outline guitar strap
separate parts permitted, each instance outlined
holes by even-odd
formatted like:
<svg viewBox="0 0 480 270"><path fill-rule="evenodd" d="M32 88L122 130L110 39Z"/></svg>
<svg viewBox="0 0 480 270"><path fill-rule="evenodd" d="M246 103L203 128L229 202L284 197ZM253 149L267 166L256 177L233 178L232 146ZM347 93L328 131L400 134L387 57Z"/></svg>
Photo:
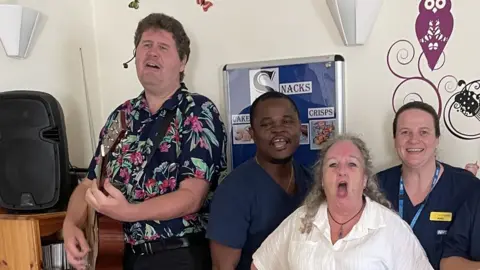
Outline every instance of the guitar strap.
<svg viewBox="0 0 480 270"><path fill-rule="evenodd" d="M142 165L141 171L138 172L135 179L135 183L138 184L144 172L144 169L151 159L155 153L166 133L171 122L175 115L176 109L171 110L166 110L166 113L164 117L159 116L156 121L152 130L156 130L158 131L155 136L153 140L153 144L151 150L149 154L143 162Z"/></svg>
<svg viewBox="0 0 480 270"><path fill-rule="evenodd" d="M158 131L153 141L152 149L156 149L158 148L160 143L163 139L166 134L166 133L171 122L175 115L176 109L172 109L174 110L166 110L166 113L164 117L157 120L153 128L153 130L157 130ZM155 152L156 151L151 151L145 161L148 164L152 157Z"/></svg>

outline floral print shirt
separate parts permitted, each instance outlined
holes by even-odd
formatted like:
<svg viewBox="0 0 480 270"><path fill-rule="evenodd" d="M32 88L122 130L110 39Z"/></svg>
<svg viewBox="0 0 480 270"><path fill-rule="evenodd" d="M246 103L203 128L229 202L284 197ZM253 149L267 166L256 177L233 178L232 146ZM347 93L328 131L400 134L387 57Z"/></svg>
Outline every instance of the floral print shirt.
<svg viewBox="0 0 480 270"><path fill-rule="evenodd" d="M100 142L120 110L126 113L127 131L115 148L110 150L106 157L106 175L124 194L130 203L140 203L151 198L173 192L177 190L181 181L188 178L197 178L207 180L210 184L210 190L203 206L198 213L166 221L159 221L155 220L124 223L124 230L126 242L134 245L162 238L181 237L187 234L205 231L207 222L210 202L214 191L220 180L226 173L227 166L226 157L227 136L224 124L221 119L217 107L205 96L188 92L183 83L173 96L166 101L157 113L152 114L148 108L143 92L136 98L127 101L116 109L109 117L100 134ZM165 116L167 110L174 110L175 114L163 139L157 149L152 149L153 139L156 131L152 129L156 120ZM88 179L94 179L99 162L100 144L90 165ZM156 151L142 173L141 167L143 162L151 151ZM140 172L141 177L136 181Z"/></svg>

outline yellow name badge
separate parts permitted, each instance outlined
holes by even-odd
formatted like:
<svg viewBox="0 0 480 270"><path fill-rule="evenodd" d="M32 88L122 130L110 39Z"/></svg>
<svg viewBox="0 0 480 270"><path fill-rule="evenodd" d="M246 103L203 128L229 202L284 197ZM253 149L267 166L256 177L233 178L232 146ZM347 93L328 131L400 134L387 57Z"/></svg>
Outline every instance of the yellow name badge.
<svg viewBox="0 0 480 270"><path fill-rule="evenodd" d="M450 212L431 212L430 215L430 220L433 221L441 221L448 222L452 221L452 213Z"/></svg>

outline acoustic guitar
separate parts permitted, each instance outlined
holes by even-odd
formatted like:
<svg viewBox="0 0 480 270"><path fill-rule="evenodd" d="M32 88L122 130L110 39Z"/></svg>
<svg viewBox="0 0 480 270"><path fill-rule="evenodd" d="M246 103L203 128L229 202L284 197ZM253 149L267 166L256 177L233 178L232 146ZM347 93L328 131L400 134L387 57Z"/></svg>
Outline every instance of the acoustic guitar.
<svg viewBox="0 0 480 270"><path fill-rule="evenodd" d="M124 235L122 222L113 219L99 213L89 206L87 210L86 238L90 247L90 251L87 257L87 269L96 270L123 269L124 243ZM125 113L121 110L108 129L101 143L100 164L97 166L98 170L96 173L99 188L105 195L109 195L103 188L106 175L106 167L107 161L106 157L114 150L120 141L125 135L127 127Z"/></svg>

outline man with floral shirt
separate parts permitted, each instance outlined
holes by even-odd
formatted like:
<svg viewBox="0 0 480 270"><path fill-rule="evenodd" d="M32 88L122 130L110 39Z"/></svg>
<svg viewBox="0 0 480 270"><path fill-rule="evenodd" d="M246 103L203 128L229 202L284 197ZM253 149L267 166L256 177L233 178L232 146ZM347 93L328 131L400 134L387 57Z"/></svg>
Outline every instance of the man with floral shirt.
<svg viewBox="0 0 480 270"><path fill-rule="evenodd" d="M205 96L189 93L183 81L185 68L190 52L190 41L180 22L164 14L151 14L139 22L134 38L137 75L144 89L141 94L117 107L109 116L100 134L100 142L89 169L87 179L83 180L72 194L63 227L65 246L69 263L79 270L84 267L86 255L89 249L81 228L85 223L87 204L103 215L124 222L125 246L124 269L211 269L208 244L205 233L209 203L220 177L226 170L226 131L216 106ZM99 161L104 154L102 142L120 112L126 113L127 131L115 148L111 149L104 160L106 167L106 179L104 188L108 193L107 197L99 190L97 184ZM153 145L161 120L169 126L159 145ZM174 116L169 124L165 122L167 114ZM151 152L151 160L147 160Z"/></svg>

